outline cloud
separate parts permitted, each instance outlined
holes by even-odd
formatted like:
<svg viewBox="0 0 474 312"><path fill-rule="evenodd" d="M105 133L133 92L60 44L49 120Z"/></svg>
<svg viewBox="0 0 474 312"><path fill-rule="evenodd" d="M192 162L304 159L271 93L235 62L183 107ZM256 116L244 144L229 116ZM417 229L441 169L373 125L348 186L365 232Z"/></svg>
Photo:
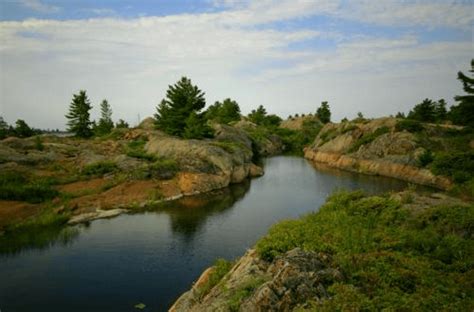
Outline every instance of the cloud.
<svg viewBox="0 0 474 312"><path fill-rule="evenodd" d="M352 116L359 110L368 116L403 110L416 103L418 97L451 98L460 89L454 74L467 66L472 53L472 44L468 41L443 41L423 42L419 37L419 31L408 30L404 33L388 37L363 34L351 35L335 32L333 28L302 27L285 29L272 26L272 22L289 21L322 15L343 18L347 13L348 7L332 1L273 1L225 2L225 9L214 12L125 19L115 17L80 20L31 20L0 22L0 112L11 122L18 118L23 118L38 127L64 127L64 116L73 93L85 88L96 106L104 98L108 99L114 110L114 119L123 118L134 124L138 113L143 117L153 114L156 105L164 95L168 85L187 74L206 94L208 103L228 97L238 100L244 113L263 103L271 113L283 115L314 111L321 100L329 100L335 117ZM403 20L414 16L412 4L403 9L390 2L384 2L394 6L393 12ZM320 40L330 40L335 47L319 50L317 45L295 48L296 44ZM465 22L456 21L456 14L465 15L454 10L446 13L443 24L463 26ZM366 18L370 22L384 24L403 24L386 16ZM356 10L353 19L364 19L362 12L379 12L366 7ZM425 17L420 19L425 25L439 23ZM427 13L415 13L422 16L434 16L436 12L428 9Z"/></svg>
<svg viewBox="0 0 474 312"><path fill-rule="evenodd" d="M395 0L371 1L369 0L350 0L342 10L334 14L343 18L371 23L379 25L394 26L400 26L404 27L416 25L425 26L430 28L441 27L447 27L471 30L474 20L474 5L472 1L463 2L450 0L435 1L421 0L411 0L409 1Z"/></svg>
<svg viewBox="0 0 474 312"><path fill-rule="evenodd" d="M56 6L45 4L43 3L39 0L20 0L20 4L29 9L42 13L50 14L59 12L60 8Z"/></svg>

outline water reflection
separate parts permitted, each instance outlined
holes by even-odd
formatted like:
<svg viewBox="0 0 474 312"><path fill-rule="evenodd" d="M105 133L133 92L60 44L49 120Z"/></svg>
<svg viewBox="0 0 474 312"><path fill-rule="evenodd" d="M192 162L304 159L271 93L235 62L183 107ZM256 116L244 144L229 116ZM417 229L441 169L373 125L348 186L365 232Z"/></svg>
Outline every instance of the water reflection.
<svg viewBox="0 0 474 312"><path fill-rule="evenodd" d="M202 228L208 218L214 215L223 213L230 208L245 195L250 188L250 181L246 180L239 184L232 185L227 188L200 195L185 197L175 201L160 204L149 208L166 214L170 217L171 225L171 229L173 233L183 235L187 240L192 238L194 234Z"/></svg>
<svg viewBox="0 0 474 312"><path fill-rule="evenodd" d="M0 255L9 256L15 255L27 250L34 249L42 250L47 249L55 245L61 245L65 246L71 244L74 240L78 238L79 232L78 228L69 227L60 226L26 228L9 233L9 231L0 237Z"/></svg>

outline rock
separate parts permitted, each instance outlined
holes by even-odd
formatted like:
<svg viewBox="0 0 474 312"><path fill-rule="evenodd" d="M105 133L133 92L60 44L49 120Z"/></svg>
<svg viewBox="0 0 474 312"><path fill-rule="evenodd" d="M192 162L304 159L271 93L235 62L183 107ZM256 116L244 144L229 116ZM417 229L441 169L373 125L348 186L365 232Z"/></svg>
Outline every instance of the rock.
<svg viewBox="0 0 474 312"><path fill-rule="evenodd" d="M71 225L87 222L98 219L114 217L128 211L125 209L121 209L101 210L99 209L95 211L74 216L70 219L69 218L68 224Z"/></svg>
<svg viewBox="0 0 474 312"><path fill-rule="evenodd" d="M250 177L258 177L263 175L264 173L264 172L263 168L258 166L254 164L251 164L250 167Z"/></svg>
<svg viewBox="0 0 474 312"><path fill-rule="evenodd" d="M222 279L220 283L216 286L202 299L198 298L199 287L210 273L209 269L204 272L191 290L181 296L170 310L175 312L182 311L230 311L229 301L245 289L250 292L247 297L241 299L239 311L290 311L299 304L304 303L309 300L324 299L328 297L326 290L327 284L340 280L342 276L340 272L328 266L329 261L327 256L312 252L306 252L298 248L296 248L277 258L271 263L261 260L255 250L249 250Z"/></svg>

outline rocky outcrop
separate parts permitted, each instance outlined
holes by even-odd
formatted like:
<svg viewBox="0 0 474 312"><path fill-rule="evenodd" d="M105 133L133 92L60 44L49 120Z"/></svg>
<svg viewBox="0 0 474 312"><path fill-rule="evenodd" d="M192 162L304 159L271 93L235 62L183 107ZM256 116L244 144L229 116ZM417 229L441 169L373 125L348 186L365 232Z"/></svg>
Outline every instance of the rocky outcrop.
<svg viewBox="0 0 474 312"><path fill-rule="evenodd" d="M264 171L256 165L252 163L252 143L246 134L241 130L227 126L221 125L217 125L216 134L216 139L207 141L199 140L185 140L173 137L165 136L157 136L151 137L145 147L147 152L154 155L175 160L179 165L182 171L178 176L178 184L184 195L188 195L206 192L212 190L225 187L232 183L238 183L247 178L262 175Z"/></svg>
<svg viewBox="0 0 474 312"><path fill-rule="evenodd" d="M452 188L452 181L446 177L434 175L429 169L417 167L417 158L426 150L419 145L415 136L407 131L396 131L396 118L380 118L362 123L349 122L337 124L327 124L321 131L311 146L307 147L304 151L305 158L318 163L323 163L335 168L366 174L386 176L445 190Z"/></svg>
<svg viewBox="0 0 474 312"><path fill-rule="evenodd" d="M249 250L215 286L203 297L202 288L214 270L211 268L206 270L190 290L182 295L169 310L173 312L189 311L289 311L301 304L303 304L309 300L323 300L329 297L326 288L328 281L336 281L342 278L341 273L336 269L330 267L330 260L327 255L304 251L296 248L277 258L270 263L260 259L255 250Z"/></svg>
<svg viewBox="0 0 474 312"><path fill-rule="evenodd" d="M379 175L403 180L414 183L430 186L445 190L452 188L452 182L448 178L434 175L428 169L421 169L410 165L406 165L385 160L360 159L349 155L345 155L338 153L323 152L306 149L305 152L305 158L319 163L323 163L335 168L360 173L374 175Z"/></svg>

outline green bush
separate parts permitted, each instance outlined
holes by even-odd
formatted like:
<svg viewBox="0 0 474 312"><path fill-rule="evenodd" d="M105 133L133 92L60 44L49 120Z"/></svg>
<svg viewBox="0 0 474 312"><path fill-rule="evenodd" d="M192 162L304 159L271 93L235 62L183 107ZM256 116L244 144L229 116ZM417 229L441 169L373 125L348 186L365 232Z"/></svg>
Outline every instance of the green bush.
<svg viewBox="0 0 474 312"><path fill-rule="evenodd" d="M89 176L99 176L119 170L118 169L117 164L111 161L101 161L99 162L93 163L85 166L82 171L82 174Z"/></svg>
<svg viewBox="0 0 474 312"><path fill-rule="evenodd" d="M23 174L13 171L2 172L0 179L0 199L9 200L16 200L25 201L33 203L39 203L54 198L60 193L51 187L51 181L38 179L31 181L25 176Z"/></svg>
<svg viewBox="0 0 474 312"><path fill-rule="evenodd" d="M331 294L331 299L315 304L318 310L326 311L356 309L376 311L385 310L446 310L469 311L474 307L472 299L474 292L470 277L474 271L474 243L472 239L474 228L474 205L466 206L441 206L424 208L422 212L414 213L399 202L386 196L365 197L361 192L341 192L332 195L317 213L310 214L300 219L281 222L271 228L268 234L257 243L257 251L263 259L271 261L277 256L296 247L306 250L329 254L332 261L331 266L339 269L344 277L340 282L327 281L325 285Z"/></svg>
<svg viewBox="0 0 474 312"><path fill-rule="evenodd" d="M439 175L443 175L448 176L453 178L456 183L462 183L467 181L474 177L474 151L468 151L466 152L459 152L441 153L437 154L432 164L431 169L434 174Z"/></svg>
<svg viewBox="0 0 474 312"><path fill-rule="evenodd" d="M370 133L364 135L360 138L349 148L348 152L350 153L358 151L361 146L365 145L370 143L380 136L391 131L390 130L389 128L384 126L384 127L377 128L374 132Z"/></svg>
<svg viewBox="0 0 474 312"><path fill-rule="evenodd" d="M229 272L232 267L233 263L219 257L215 262L213 266L213 270L209 276L208 280L198 289L198 298L202 298L209 293L210 290L220 282L225 275Z"/></svg>
<svg viewBox="0 0 474 312"><path fill-rule="evenodd" d="M133 141L132 141L127 144L126 153L127 156L152 162L157 160L157 156L147 153L144 148L146 141L144 140L135 140Z"/></svg>
<svg viewBox="0 0 474 312"><path fill-rule="evenodd" d="M422 131L424 128L421 122L415 120L405 119L403 120L401 120L397 121L396 128L397 131L401 131L406 130L406 131L414 133Z"/></svg>
<svg viewBox="0 0 474 312"><path fill-rule="evenodd" d="M425 167L434 161L434 156L431 150L426 150L418 157L417 162L420 167Z"/></svg>

